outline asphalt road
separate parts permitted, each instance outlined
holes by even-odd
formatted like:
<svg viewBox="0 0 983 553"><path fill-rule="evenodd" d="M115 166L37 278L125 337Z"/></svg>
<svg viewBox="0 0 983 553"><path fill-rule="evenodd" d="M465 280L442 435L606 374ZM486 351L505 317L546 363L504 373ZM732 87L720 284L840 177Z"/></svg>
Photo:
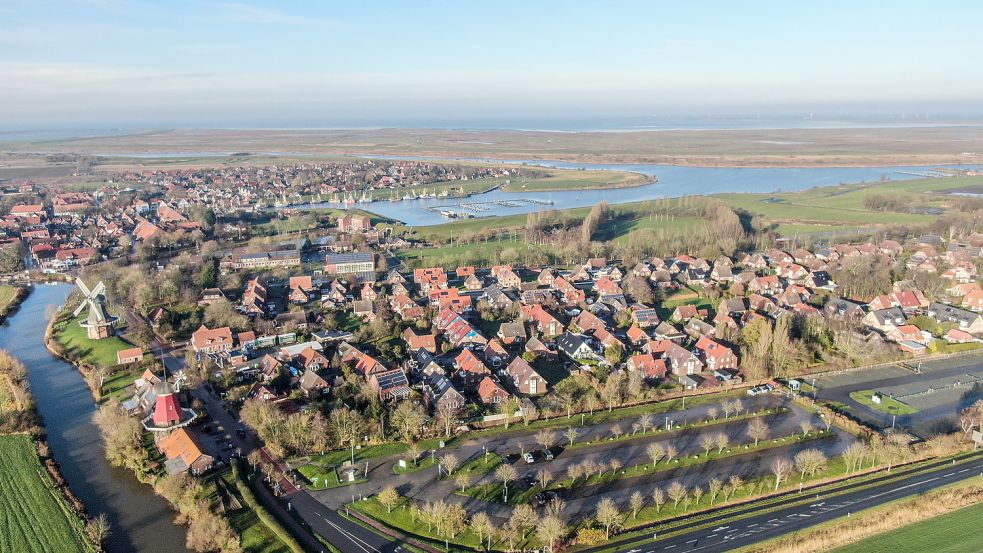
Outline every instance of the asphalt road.
<svg viewBox="0 0 983 553"><path fill-rule="evenodd" d="M651 540L641 544L626 545L617 551L636 553L655 553L662 552L677 553L697 551L709 553L728 551L770 539L895 500L915 495L970 478L983 475L983 457L956 466L945 464L936 469L825 499L821 495L811 504L793 506L748 517L732 523L725 522L718 526L681 533L668 538Z"/></svg>

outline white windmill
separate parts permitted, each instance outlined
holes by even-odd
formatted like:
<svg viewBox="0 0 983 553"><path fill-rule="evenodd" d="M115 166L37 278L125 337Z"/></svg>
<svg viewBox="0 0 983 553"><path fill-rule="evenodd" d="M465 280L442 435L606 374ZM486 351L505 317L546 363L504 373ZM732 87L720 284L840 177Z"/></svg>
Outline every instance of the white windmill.
<svg viewBox="0 0 983 553"><path fill-rule="evenodd" d="M85 296L82 302L73 312L73 316L77 317L84 309L88 309L86 318L79 323L87 332L88 338L94 340L106 338L112 335L114 323L118 319L106 313L104 292L106 288L101 280L91 291L80 278L76 278L76 284Z"/></svg>

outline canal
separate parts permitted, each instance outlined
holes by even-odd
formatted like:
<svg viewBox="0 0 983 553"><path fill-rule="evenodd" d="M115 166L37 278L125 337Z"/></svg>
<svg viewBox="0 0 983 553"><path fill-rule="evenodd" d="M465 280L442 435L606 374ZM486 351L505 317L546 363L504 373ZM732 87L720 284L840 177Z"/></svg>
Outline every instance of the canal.
<svg viewBox="0 0 983 553"><path fill-rule="evenodd" d="M112 533L106 545L107 552L116 553L140 552L155 553L172 553L185 552L185 530L172 522L174 515L165 501L153 493L151 487L140 483L131 472L111 467L104 457L103 446L98 430L93 421L96 405L80 373L70 364L52 356L42 343L49 315L63 303L72 285L37 285L18 310L0 330L0 348L7 349L28 367L30 384L40 413L43 417L51 450L72 490L85 504L90 514L106 513L112 525Z"/></svg>

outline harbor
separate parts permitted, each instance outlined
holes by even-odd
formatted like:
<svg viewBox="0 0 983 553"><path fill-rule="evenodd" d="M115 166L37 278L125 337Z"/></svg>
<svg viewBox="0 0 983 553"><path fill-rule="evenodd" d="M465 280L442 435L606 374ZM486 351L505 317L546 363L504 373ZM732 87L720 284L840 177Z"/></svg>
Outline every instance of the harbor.
<svg viewBox="0 0 983 553"><path fill-rule="evenodd" d="M515 199L492 200L481 202L472 202L431 206L424 207L427 211L438 213L443 216L451 219L460 218L471 218L482 215L496 207L513 209L517 208L521 208L528 205L542 205L544 206L553 205L553 201L536 198L513 198Z"/></svg>

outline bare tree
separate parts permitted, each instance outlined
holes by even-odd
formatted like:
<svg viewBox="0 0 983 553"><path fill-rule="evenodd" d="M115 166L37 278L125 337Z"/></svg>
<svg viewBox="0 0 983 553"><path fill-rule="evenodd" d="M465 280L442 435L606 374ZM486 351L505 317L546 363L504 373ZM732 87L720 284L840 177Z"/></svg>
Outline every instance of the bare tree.
<svg viewBox="0 0 983 553"><path fill-rule="evenodd" d="M854 442L845 448L842 455L848 471L852 472L858 470L862 462L866 455L865 446L859 442Z"/></svg>
<svg viewBox="0 0 983 553"><path fill-rule="evenodd" d="M86 523L85 528L86 533L90 539L96 546L101 548L102 544L107 540L111 533L111 528L108 517L105 513L101 513L96 517L91 519Z"/></svg>
<svg viewBox="0 0 983 553"><path fill-rule="evenodd" d="M803 437L807 436L813 427L810 421L807 420L800 422L799 426L803 433Z"/></svg>
<svg viewBox="0 0 983 553"><path fill-rule="evenodd" d="M796 454L793 461L796 469L800 472L800 478L804 478L807 473L811 476L815 476L816 472L821 472L825 470L827 463L826 455L821 451L817 449L806 449Z"/></svg>
<svg viewBox="0 0 983 553"><path fill-rule="evenodd" d="M550 449L555 443L556 439L556 434L551 430L543 428L537 432L535 438L538 444L542 446L546 450Z"/></svg>
<svg viewBox="0 0 983 553"><path fill-rule="evenodd" d="M578 463L572 463L566 468L567 477L571 479L572 483L576 483L576 480L580 478L584 471L582 465Z"/></svg>
<svg viewBox="0 0 983 553"><path fill-rule="evenodd" d="M672 461L678 454L677 448L672 444L668 444L665 449L665 456L668 463Z"/></svg>
<svg viewBox="0 0 983 553"><path fill-rule="evenodd" d="M612 426L610 431L613 437L616 439L620 438L624 433L624 431L619 423Z"/></svg>
<svg viewBox="0 0 983 553"><path fill-rule="evenodd" d="M712 478L708 483L708 491L710 495L710 505L712 506L723 487L723 482L718 478Z"/></svg>
<svg viewBox="0 0 983 553"><path fill-rule="evenodd" d="M569 426L565 432L565 436L568 442L568 446L572 447L578 437L579 432L575 427Z"/></svg>
<svg viewBox="0 0 983 553"><path fill-rule="evenodd" d="M562 538L567 534L567 527L563 520L555 516L545 516L539 523L537 527L537 537L546 545L546 549L553 552L556 541Z"/></svg>
<svg viewBox="0 0 983 553"><path fill-rule="evenodd" d="M637 519L639 513L644 506L645 502L644 497L640 491L635 490L630 497L629 504L633 519Z"/></svg>
<svg viewBox="0 0 983 553"><path fill-rule="evenodd" d="M481 511L474 514L471 518L469 524L470 529L477 535L480 543L487 537L487 550L491 552L491 539L496 527L489 516L485 512Z"/></svg>
<svg viewBox="0 0 983 553"><path fill-rule="evenodd" d="M595 512L595 517L600 524L605 527L606 539L610 539L610 531L617 528L621 522L621 515L620 511L612 499L604 496L597 505Z"/></svg>
<svg viewBox="0 0 983 553"><path fill-rule="evenodd" d="M727 483L724 489L725 501L730 499L730 497L737 493L744 485L743 479L737 475L731 475L728 479Z"/></svg>
<svg viewBox="0 0 983 553"><path fill-rule="evenodd" d="M638 422L640 428L642 433L647 433L653 422L653 418L651 414L645 413L640 416Z"/></svg>
<svg viewBox="0 0 983 553"><path fill-rule="evenodd" d="M541 468L543 469L538 470L536 474L538 483L541 487L545 489L552 480L553 476L552 472L545 468Z"/></svg>
<svg viewBox="0 0 983 553"><path fill-rule="evenodd" d="M767 438L769 431L768 425L760 418L755 418L749 422L747 429L748 436L754 440L754 445L756 448L760 440Z"/></svg>
<svg viewBox="0 0 983 553"><path fill-rule="evenodd" d="M609 462L609 464L612 474L616 474L622 467L622 463L620 459L616 458L612 458Z"/></svg>
<svg viewBox="0 0 983 553"><path fill-rule="evenodd" d="M700 445L704 450L706 455L708 455L710 450L714 448L715 441L713 436L709 434L704 434L701 436Z"/></svg>
<svg viewBox="0 0 983 553"><path fill-rule="evenodd" d="M698 505L700 502L705 492L704 492L703 488L699 486L695 486L692 491L691 494L694 500L694 504Z"/></svg>
<svg viewBox="0 0 983 553"><path fill-rule="evenodd" d="M440 464L446 472L448 476L453 475L454 470L455 470L460 466L460 462L456 454L450 452L440 457Z"/></svg>
<svg viewBox="0 0 983 553"><path fill-rule="evenodd" d="M722 452L729 444L729 440L726 434L722 432L718 432L713 435L714 443L717 448L718 454Z"/></svg>
<svg viewBox="0 0 983 553"><path fill-rule="evenodd" d="M516 507L513 511L510 520L515 520L515 525L521 534L521 539L525 540L527 531L538 525L539 518L536 512L530 505L523 504Z"/></svg>
<svg viewBox="0 0 983 553"><path fill-rule="evenodd" d="M387 508L387 512L391 513L393 508L399 503L400 496L395 487L390 485L382 489L377 496L377 500L385 507Z"/></svg>
<svg viewBox="0 0 983 553"><path fill-rule="evenodd" d="M652 443L647 446L646 451L653 464L653 468L657 465L658 461L662 459L665 454L665 450L660 443Z"/></svg>
<svg viewBox="0 0 983 553"><path fill-rule="evenodd" d="M656 512L659 513L662 507L666 500L666 493L659 487L657 487L652 490L651 497L656 507Z"/></svg>
<svg viewBox="0 0 983 553"><path fill-rule="evenodd" d="M674 508L678 507L679 502L683 500L688 494L687 490L679 481L673 481L667 489L667 493L670 499L674 500Z"/></svg>
<svg viewBox="0 0 983 553"><path fill-rule="evenodd" d="M717 407L712 406L707 410L708 419L711 420L715 421L719 415L719 411Z"/></svg>
<svg viewBox="0 0 983 553"><path fill-rule="evenodd" d="M560 517L566 505L563 499L559 497L554 497L549 500L544 510L544 516L553 516Z"/></svg>
<svg viewBox="0 0 983 553"><path fill-rule="evenodd" d="M516 479L518 475L516 469L511 465L507 464L503 464L498 466L495 472L496 477L503 483L503 487L505 502L508 502L508 484Z"/></svg>
<svg viewBox="0 0 983 553"><path fill-rule="evenodd" d="M409 460L416 466L419 458L423 451L419 443L414 442L409 444L405 453Z"/></svg>
<svg viewBox="0 0 983 553"><path fill-rule="evenodd" d="M771 465L771 471L775 478L775 491L780 486L781 482L787 479L793 468L792 464L789 460L782 457L779 457L774 460Z"/></svg>
<svg viewBox="0 0 983 553"><path fill-rule="evenodd" d="M455 485L462 491L468 487L471 483L472 479L470 475L465 472L460 472L454 477Z"/></svg>

